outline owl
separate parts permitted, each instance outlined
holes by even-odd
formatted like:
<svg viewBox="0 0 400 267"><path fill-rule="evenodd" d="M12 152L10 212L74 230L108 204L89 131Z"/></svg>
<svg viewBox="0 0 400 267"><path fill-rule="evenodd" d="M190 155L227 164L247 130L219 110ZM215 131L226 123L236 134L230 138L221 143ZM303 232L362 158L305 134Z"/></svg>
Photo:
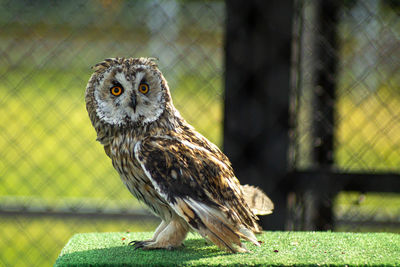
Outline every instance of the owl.
<svg viewBox="0 0 400 267"><path fill-rule="evenodd" d="M94 72L88 83L85 96L86 106L91 122L97 133L97 139L104 147L106 155L111 158L112 164L117 171L128 190L140 201L146 204L153 213L161 219L161 223L150 240L134 241L130 242L135 248L150 249L171 249L181 246L189 231L194 231L221 248L231 252L249 252L240 240L247 240L259 247L255 233L260 233L261 229L257 222L257 215L271 214L273 207L271 200L258 188L249 185L241 186L235 175L229 160L218 147L209 141L184 120L173 104L167 82L153 58L114 58L107 59L93 67Z"/></svg>

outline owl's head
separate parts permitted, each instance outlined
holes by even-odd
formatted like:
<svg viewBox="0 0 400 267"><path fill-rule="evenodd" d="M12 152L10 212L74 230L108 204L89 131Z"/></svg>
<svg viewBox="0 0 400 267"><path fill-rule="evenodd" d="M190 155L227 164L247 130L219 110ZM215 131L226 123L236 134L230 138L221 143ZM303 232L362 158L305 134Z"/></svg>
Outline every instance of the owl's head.
<svg viewBox="0 0 400 267"><path fill-rule="evenodd" d="M107 59L93 67L95 71L88 83L86 90L86 106L90 117L96 129L96 123L107 124L111 126L140 125L144 125L157 120L164 111L167 103L171 101L168 87L165 79L157 67L154 59L150 58L114 58L112 59Z"/></svg>

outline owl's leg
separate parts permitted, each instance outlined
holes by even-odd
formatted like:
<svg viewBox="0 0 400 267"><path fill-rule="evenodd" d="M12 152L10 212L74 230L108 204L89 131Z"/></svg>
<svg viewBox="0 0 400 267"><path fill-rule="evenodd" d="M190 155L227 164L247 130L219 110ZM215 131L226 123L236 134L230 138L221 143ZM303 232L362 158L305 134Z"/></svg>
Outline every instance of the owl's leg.
<svg viewBox="0 0 400 267"><path fill-rule="evenodd" d="M160 233L167 227L168 223L163 220L162 221L155 231L155 232L152 238L147 240L139 241L133 241L129 242L129 245L132 245L136 247L136 244L139 243L146 242L144 243L150 242L154 242L157 238Z"/></svg>
<svg viewBox="0 0 400 267"><path fill-rule="evenodd" d="M160 233L168 226L168 223L163 220L160 224L155 231L155 232L151 240L151 241L155 241Z"/></svg>
<svg viewBox="0 0 400 267"><path fill-rule="evenodd" d="M180 220L171 220L159 233L155 232L156 238L154 241L152 240L135 242L133 245L135 249L139 248L148 249L172 249L181 246L183 241L186 237L189 230L188 225ZM156 229L159 230L160 227Z"/></svg>

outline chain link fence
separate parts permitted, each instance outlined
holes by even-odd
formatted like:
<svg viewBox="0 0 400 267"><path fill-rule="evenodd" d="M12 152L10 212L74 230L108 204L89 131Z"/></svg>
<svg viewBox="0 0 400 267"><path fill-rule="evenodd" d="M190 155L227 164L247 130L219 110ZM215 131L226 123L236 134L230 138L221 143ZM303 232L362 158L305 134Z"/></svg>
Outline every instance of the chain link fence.
<svg viewBox="0 0 400 267"><path fill-rule="evenodd" d="M209 139L218 145L222 144L223 93L223 41L225 22L225 3L221 1L189 1L167 0L135 1L0 1L0 266L40 266L53 264L60 250L74 233L102 231L153 231L157 223L129 193L124 187L96 138L85 110L84 91L91 72L90 67L106 58L118 56L132 57L149 56L159 58L159 65L170 85L175 105L184 117ZM400 160L399 108L400 104L400 6L397 1L381 0L359 0L325 1L297 0L295 4L293 27L293 72L295 109L293 119L295 126L289 158L290 169L307 170L321 168L346 172L366 172L370 173L399 172ZM400 213L400 197L396 194L388 194L357 192L343 192L330 202L336 221L334 230L359 231L374 230L399 231ZM322 2L335 3L332 8L320 11Z"/></svg>
<svg viewBox="0 0 400 267"><path fill-rule="evenodd" d="M0 5L0 241L0 266L48 266L53 264L61 249L73 234L79 232L112 231L153 231L157 223L130 194L124 186L96 138L85 110L84 95L86 84L92 72L90 67L108 57L159 57L159 65L170 85L175 105L184 117L213 142L220 144L222 129L222 78L224 1L106 1L13 1L1 0Z"/></svg>
<svg viewBox="0 0 400 267"><path fill-rule="evenodd" d="M296 20L294 24L293 68L295 108L294 115L295 134L293 140L294 150L290 158L291 168L298 170L322 170L343 173L399 173L400 169L400 38L400 5L399 1L379 0L369 0L315 1L296 1ZM329 205L334 209L335 230L366 231L400 231L400 199L399 194L355 192L341 192Z"/></svg>

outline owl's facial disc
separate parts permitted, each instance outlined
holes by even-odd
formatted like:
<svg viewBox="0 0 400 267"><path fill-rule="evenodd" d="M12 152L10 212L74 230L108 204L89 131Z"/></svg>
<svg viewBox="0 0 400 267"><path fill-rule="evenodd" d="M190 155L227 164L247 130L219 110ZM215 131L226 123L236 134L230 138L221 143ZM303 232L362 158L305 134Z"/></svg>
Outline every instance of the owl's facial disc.
<svg viewBox="0 0 400 267"><path fill-rule="evenodd" d="M136 123L149 123L156 120L160 116L164 109L165 105L161 85L160 78L157 72L145 66L139 66L133 69L124 70L119 65L105 72L103 78L100 82L99 90L95 90L95 98L98 104L96 111L99 118L111 125L125 125L131 122Z"/></svg>
<svg viewBox="0 0 400 267"><path fill-rule="evenodd" d="M160 73L144 66L138 66L135 70L135 76L133 89L135 93L136 99L136 111L131 120L137 121L141 121L143 123L149 123L155 121L161 115L165 108L165 100L163 96L163 90L161 84L161 78Z"/></svg>

